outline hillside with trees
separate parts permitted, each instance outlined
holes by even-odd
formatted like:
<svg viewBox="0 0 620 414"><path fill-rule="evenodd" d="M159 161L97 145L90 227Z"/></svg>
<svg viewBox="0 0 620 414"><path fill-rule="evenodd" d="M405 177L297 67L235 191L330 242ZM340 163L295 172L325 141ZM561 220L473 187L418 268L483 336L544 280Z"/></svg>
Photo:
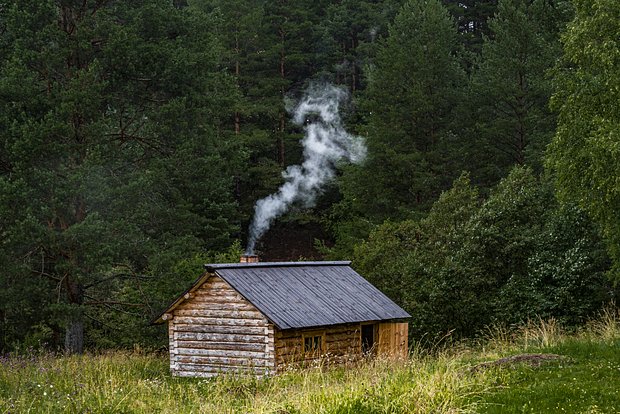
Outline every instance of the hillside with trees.
<svg viewBox="0 0 620 414"><path fill-rule="evenodd" d="M620 4L615 0L352 0L306 2L297 0L138 0L0 0L0 353L35 347L79 353L87 349L165 346L166 333L148 323L202 272L202 263L236 261L245 247L256 201L275 192L284 181L283 171L304 161L304 123L293 123L291 111L310 86L333 84L349 95L339 108L347 131L363 138L368 151L363 164L335 163L336 173L313 204L298 203L277 219L256 248L264 260L344 259L412 315L411 339L440 338L448 332L459 338L473 338L490 325L512 325L538 318L553 318L570 327L578 326L618 297L620 274Z"/></svg>

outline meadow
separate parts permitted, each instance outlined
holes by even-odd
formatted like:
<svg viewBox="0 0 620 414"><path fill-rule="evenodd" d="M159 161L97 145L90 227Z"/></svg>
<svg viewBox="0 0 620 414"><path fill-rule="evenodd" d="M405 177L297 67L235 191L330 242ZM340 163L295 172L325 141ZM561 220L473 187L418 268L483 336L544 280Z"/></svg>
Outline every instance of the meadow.
<svg viewBox="0 0 620 414"><path fill-rule="evenodd" d="M33 352L23 355L6 355L0 358L0 413L261 413L284 414L311 413L517 413L534 412L611 413L620 412L620 325L620 315L617 309L608 310L577 332L566 333L554 320L533 322L514 329L490 328L485 336L474 343L447 343L429 350L413 345L410 357L404 361L372 360L346 367L319 367L291 370L274 377L259 378L223 376L213 380L174 378L169 375L167 355L138 351L117 351L66 357L42 352Z"/></svg>

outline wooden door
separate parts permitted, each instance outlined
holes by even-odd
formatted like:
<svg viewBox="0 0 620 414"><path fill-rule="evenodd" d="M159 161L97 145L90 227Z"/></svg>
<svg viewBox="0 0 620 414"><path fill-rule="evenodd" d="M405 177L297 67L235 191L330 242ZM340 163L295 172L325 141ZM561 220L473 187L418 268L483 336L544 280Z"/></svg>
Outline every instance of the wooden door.
<svg viewBox="0 0 620 414"><path fill-rule="evenodd" d="M408 323L389 322L379 323L378 329L377 354L382 357L395 358L406 358L408 354Z"/></svg>

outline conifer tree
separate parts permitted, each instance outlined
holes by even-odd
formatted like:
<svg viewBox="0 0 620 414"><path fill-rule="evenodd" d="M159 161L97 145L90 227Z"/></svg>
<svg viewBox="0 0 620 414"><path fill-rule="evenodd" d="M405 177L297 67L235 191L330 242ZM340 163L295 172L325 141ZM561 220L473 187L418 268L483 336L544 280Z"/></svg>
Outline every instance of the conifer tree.
<svg viewBox="0 0 620 414"><path fill-rule="evenodd" d="M552 7L547 1L500 0L497 13L489 23L491 34L484 38L481 57L474 68L466 100L461 103L467 107L460 113L463 117L462 124L471 126L463 129L467 140L471 143L469 157L471 164L467 167L475 171L475 179L489 187L506 175L513 165L529 165L537 171L542 170L542 157L544 149L550 140L555 128L555 118L548 107L551 90L551 83L548 72L552 68L560 54L559 29L563 22L561 8Z"/></svg>
<svg viewBox="0 0 620 414"><path fill-rule="evenodd" d="M454 156L453 138L454 102L458 100L459 88L465 78L456 56L457 43L455 26L446 9L437 1L410 0L401 9L389 31L389 37L380 44L375 62L367 73L369 85L362 104L368 123L365 132L369 151L366 163L361 166L347 169L341 187L344 198L337 210L344 216L336 237L347 238L353 229L344 230L350 221L360 223L367 227L359 235L368 230L367 223L380 223L387 218L398 219L413 217L426 211L443 189L447 188L457 172L450 166Z"/></svg>
<svg viewBox="0 0 620 414"><path fill-rule="evenodd" d="M496 12L498 0L443 0L444 4L456 20L461 42L465 45L466 49L474 53L480 53L484 35L489 35L488 21Z"/></svg>
<svg viewBox="0 0 620 414"><path fill-rule="evenodd" d="M335 83L347 86L352 93L363 90L366 85L363 75L364 67L372 62L375 52L377 41L387 35L388 26L393 20L402 4L402 0L385 0L377 2L368 1L344 0L330 4L327 10L327 14L321 23L324 32L326 52L326 62L327 66L322 69Z"/></svg>
<svg viewBox="0 0 620 414"><path fill-rule="evenodd" d="M228 138L219 132L232 96L228 77L221 74L219 63L220 47L206 23L212 18L189 7L178 9L157 1L129 2L75 2L51 1L12 1L2 10L4 27L0 40L7 57L0 62L0 229L0 259L7 262L0 276L0 286L19 295L21 290L34 293L28 307L35 315L29 329L54 333L65 329L65 347L68 352L82 352L87 326L107 324L90 309L102 306L112 313L127 305L148 315L149 297L142 297L140 303L125 303L116 295L141 280L158 279L165 274L149 274L149 268L165 269L190 252L227 246L234 228L234 206L230 194L230 168L234 168L235 157L224 163L220 152L230 147ZM16 327L13 319L3 319L0 324Z"/></svg>

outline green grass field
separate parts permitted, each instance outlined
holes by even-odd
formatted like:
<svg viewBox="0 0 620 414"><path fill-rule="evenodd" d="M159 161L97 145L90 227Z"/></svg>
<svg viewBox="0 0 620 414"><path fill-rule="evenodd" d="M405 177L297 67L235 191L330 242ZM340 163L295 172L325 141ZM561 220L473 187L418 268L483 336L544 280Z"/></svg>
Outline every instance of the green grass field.
<svg viewBox="0 0 620 414"><path fill-rule="evenodd" d="M497 373L498 387L496 391L485 396L485 408L480 412L491 413L613 413L620 412L620 340L605 341L571 339L546 349L545 351L569 357L563 360L546 363L537 368L521 366L516 369L505 369Z"/></svg>
<svg viewBox="0 0 620 414"><path fill-rule="evenodd" d="M417 351L405 362L374 361L348 367L293 370L278 376L261 379L227 376L213 380L172 378L168 371L167 356L132 352L113 352L94 355L63 357L46 354L3 357L0 361L0 413L264 413L283 414L306 413L552 413L620 413L620 333L618 311L607 313L577 334L567 335L552 321L528 325L514 333L496 329L476 346L455 345L433 355ZM500 364L493 362L503 357L520 354L557 354L556 359Z"/></svg>

